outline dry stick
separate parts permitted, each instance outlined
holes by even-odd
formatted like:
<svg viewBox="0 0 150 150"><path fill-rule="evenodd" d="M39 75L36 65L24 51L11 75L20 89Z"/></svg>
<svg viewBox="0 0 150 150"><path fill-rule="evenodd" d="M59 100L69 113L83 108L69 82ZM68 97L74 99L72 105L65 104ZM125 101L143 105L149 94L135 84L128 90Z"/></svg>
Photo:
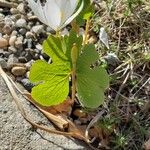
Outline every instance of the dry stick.
<svg viewBox="0 0 150 150"><path fill-rule="evenodd" d="M18 108L25 120L29 122L33 127L38 128L47 132L55 134L62 135L69 137L72 137L79 138L80 135L80 139L86 142L87 142L87 139L85 137L78 134L73 133L75 132L70 132L68 133L55 130L49 128L44 126L38 125L40 124L35 123L29 118L28 118L22 105L20 104L19 99L11 83L7 77L6 73L2 70L1 65L0 68L0 74L4 80L9 89L10 92L13 97L14 100Z"/></svg>

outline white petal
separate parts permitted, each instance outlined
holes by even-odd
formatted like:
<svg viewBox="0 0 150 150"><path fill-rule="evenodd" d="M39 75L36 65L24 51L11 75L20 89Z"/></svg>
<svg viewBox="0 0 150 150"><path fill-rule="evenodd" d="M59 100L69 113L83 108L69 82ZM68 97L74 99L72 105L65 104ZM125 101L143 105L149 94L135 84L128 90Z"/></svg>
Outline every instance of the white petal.
<svg viewBox="0 0 150 150"><path fill-rule="evenodd" d="M80 6L76 12L68 19L67 20L61 27L62 28L69 24L82 10L84 5L84 0L82 0L82 2Z"/></svg>
<svg viewBox="0 0 150 150"><path fill-rule="evenodd" d="M46 21L46 19L44 15L40 1L40 0L37 1L37 3L33 0L28 0L29 7L31 8L34 13L39 19L40 21L46 24L47 24Z"/></svg>
<svg viewBox="0 0 150 150"><path fill-rule="evenodd" d="M44 11L42 6L40 0L37 1L38 7L36 9L38 10L39 14L39 16L38 16L41 21L46 24L48 24L48 23L44 14Z"/></svg>
<svg viewBox="0 0 150 150"><path fill-rule="evenodd" d="M71 15L75 12L75 8L76 9L78 4L78 0L67 0L68 4L67 6L66 4L66 7L64 11L65 13L65 15L63 23L71 16L73 16Z"/></svg>
<svg viewBox="0 0 150 150"><path fill-rule="evenodd" d="M74 12L77 6L78 2L78 0L57 0L56 2L61 11L61 25L64 24L64 23Z"/></svg>
<svg viewBox="0 0 150 150"><path fill-rule="evenodd" d="M48 24L52 29L56 30L60 27L61 21L61 11L57 4L56 4L55 0L48 0L45 4L44 9L44 13L47 20Z"/></svg>
<svg viewBox="0 0 150 150"><path fill-rule="evenodd" d="M71 10L73 14L77 6L79 1L77 0L69 0L71 5Z"/></svg>
<svg viewBox="0 0 150 150"><path fill-rule="evenodd" d="M104 28L102 27L101 26L99 34L99 38L107 48L108 50L109 48L108 36Z"/></svg>

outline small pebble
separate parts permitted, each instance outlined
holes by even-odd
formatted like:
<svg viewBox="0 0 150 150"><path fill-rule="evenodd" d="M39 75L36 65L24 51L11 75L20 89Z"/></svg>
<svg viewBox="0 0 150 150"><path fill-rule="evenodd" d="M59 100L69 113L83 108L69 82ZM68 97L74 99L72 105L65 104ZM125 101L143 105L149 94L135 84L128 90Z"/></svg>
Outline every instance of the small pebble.
<svg viewBox="0 0 150 150"><path fill-rule="evenodd" d="M15 30L13 32L12 30L11 36L15 36L19 33Z"/></svg>
<svg viewBox="0 0 150 150"><path fill-rule="evenodd" d="M2 58L0 58L0 66L3 68L7 68L7 62Z"/></svg>
<svg viewBox="0 0 150 150"><path fill-rule="evenodd" d="M26 67L29 71L32 65L35 61L33 59L31 60L25 64Z"/></svg>
<svg viewBox="0 0 150 150"><path fill-rule="evenodd" d="M18 31L22 34L20 35L25 35L26 33L26 29L24 28L22 28Z"/></svg>
<svg viewBox="0 0 150 150"><path fill-rule="evenodd" d="M20 36L20 38L19 36L15 42L15 47L22 50L23 46L22 48L23 44L23 36Z"/></svg>
<svg viewBox="0 0 150 150"><path fill-rule="evenodd" d="M11 70L12 74L16 76L20 76L25 75L27 69L25 68L27 67L19 66L14 66Z"/></svg>
<svg viewBox="0 0 150 150"><path fill-rule="evenodd" d="M20 3L17 8L17 9L20 13L25 14L26 13L25 10L25 5L22 3Z"/></svg>
<svg viewBox="0 0 150 150"><path fill-rule="evenodd" d="M9 44L10 46L14 46L15 44L15 42L17 38L16 36L11 36L9 40Z"/></svg>
<svg viewBox="0 0 150 150"><path fill-rule="evenodd" d="M10 46L9 48L8 46L8 51L11 53L15 54L17 51L17 50L14 46Z"/></svg>
<svg viewBox="0 0 150 150"><path fill-rule="evenodd" d="M42 45L41 44L37 44L35 47L39 50L41 51L42 49Z"/></svg>
<svg viewBox="0 0 150 150"><path fill-rule="evenodd" d="M11 56L10 54L7 62L7 68L10 69L12 68L14 64L18 63L18 59L13 55L15 54L11 54Z"/></svg>
<svg viewBox="0 0 150 150"><path fill-rule="evenodd" d="M31 32L26 32L26 38L29 39L34 37L34 34Z"/></svg>
<svg viewBox="0 0 150 150"><path fill-rule="evenodd" d="M12 15L13 13L13 15L18 13L18 10L15 8L11 8L10 11Z"/></svg>
<svg viewBox="0 0 150 150"><path fill-rule="evenodd" d="M12 29L9 25L5 25L3 28L3 33L10 35L12 31Z"/></svg>
<svg viewBox="0 0 150 150"><path fill-rule="evenodd" d="M19 62L24 63L28 62L26 61L28 60L24 57L22 56L18 58Z"/></svg>
<svg viewBox="0 0 150 150"><path fill-rule="evenodd" d="M16 27L25 28L26 28L27 24L26 20L22 18L18 20L17 19L16 26Z"/></svg>
<svg viewBox="0 0 150 150"><path fill-rule="evenodd" d="M31 83L29 79L25 78L21 80L21 82L25 88L26 90L31 91L32 87L33 89L34 84Z"/></svg>
<svg viewBox="0 0 150 150"><path fill-rule="evenodd" d="M44 32L44 30L43 25L37 25L32 27L32 31L38 35Z"/></svg>
<svg viewBox="0 0 150 150"><path fill-rule="evenodd" d="M3 48L8 46L8 41L4 38L0 37L0 48Z"/></svg>

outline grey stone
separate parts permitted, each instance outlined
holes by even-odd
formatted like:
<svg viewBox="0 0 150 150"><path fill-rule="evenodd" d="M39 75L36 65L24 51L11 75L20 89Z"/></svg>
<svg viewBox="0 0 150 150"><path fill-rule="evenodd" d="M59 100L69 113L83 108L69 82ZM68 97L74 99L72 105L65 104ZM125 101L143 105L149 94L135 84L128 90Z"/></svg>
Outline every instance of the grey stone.
<svg viewBox="0 0 150 150"><path fill-rule="evenodd" d="M21 80L21 82L25 88L26 90L31 91L32 87L33 89L34 84L31 83L29 79L25 78Z"/></svg>
<svg viewBox="0 0 150 150"><path fill-rule="evenodd" d="M6 25L13 26L14 24L14 22L10 16L9 15L5 17L4 21Z"/></svg>
<svg viewBox="0 0 150 150"><path fill-rule="evenodd" d="M39 129L35 130L33 130L32 126L21 116L20 112L17 108L15 103L14 103L13 99L2 78L0 76L0 96L1 100L0 111L0 149L2 150L6 150L10 149L15 150L90 150L90 148L88 147L83 143L79 141L70 139L60 135L51 134L40 130ZM53 127L49 121L34 107L27 102L23 97L18 94L20 102L25 110L28 116L35 122L39 122L51 128L53 128Z"/></svg>
<svg viewBox="0 0 150 150"><path fill-rule="evenodd" d="M17 9L20 13L25 14L26 12L25 11L25 7L24 3L20 3L17 7Z"/></svg>
<svg viewBox="0 0 150 150"><path fill-rule="evenodd" d="M33 43L32 39L28 39L26 40L27 44L27 48L32 48L32 41Z"/></svg>
<svg viewBox="0 0 150 150"><path fill-rule="evenodd" d="M38 35L44 32L44 28L43 25L37 25L32 27L32 31Z"/></svg>
<svg viewBox="0 0 150 150"><path fill-rule="evenodd" d="M116 54L114 53L108 53L107 55L103 57L107 62L109 65L116 66L118 65L120 61Z"/></svg>
<svg viewBox="0 0 150 150"><path fill-rule="evenodd" d="M12 31L12 27L9 25L5 25L3 28L3 33L10 35Z"/></svg>
<svg viewBox="0 0 150 150"><path fill-rule="evenodd" d="M26 28L27 24L26 20L22 18L18 20L17 19L16 26L16 27L25 28Z"/></svg>
<svg viewBox="0 0 150 150"><path fill-rule="evenodd" d="M8 46L8 51L11 53L15 54L17 51L17 50L14 46L10 46L9 48Z"/></svg>
<svg viewBox="0 0 150 150"><path fill-rule="evenodd" d="M38 50L42 51L42 45L41 44L37 44L36 47Z"/></svg>
<svg viewBox="0 0 150 150"><path fill-rule="evenodd" d="M15 40L16 42L17 37L18 36L14 35L12 36L11 36L9 40L9 44L10 46L14 46L15 44Z"/></svg>
<svg viewBox="0 0 150 150"><path fill-rule="evenodd" d="M27 34L26 33L26 29L24 28L22 28L18 31L23 35Z"/></svg>
<svg viewBox="0 0 150 150"><path fill-rule="evenodd" d="M11 8L10 10L11 14L17 14L18 12L19 11L15 8Z"/></svg>
<svg viewBox="0 0 150 150"><path fill-rule="evenodd" d="M28 62L27 61L27 59L25 57L21 56L18 58L19 62L24 63Z"/></svg>
<svg viewBox="0 0 150 150"><path fill-rule="evenodd" d="M29 39L34 37L34 34L31 32L26 32L26 38Z"/></svg>
<svg viewBox="0 0 150 150"><path fill-rule="evenodd" d="M20 38L19 36L15 42L15 47L22 50L23 46L23 36L20 36Z"/></svg>
<svg viewBox="0 0 150 150"><path fill-rule="evenodd" d="M12 30L11 36L15 36L19 33L15 30L13 32Z"/></svg>
<svg viewBox="0 0 150 150"><path fill-rule="evenodd" d="M10 52L3 50L5 49L0 49L0 56L5 57L7 57L8 58L10 54Z"/></svg>
<svg viewBox="0 0 150 150"><path fill-rule="evenodd" d="M31 60L24 65L27 67L28 71L29 70L34 62L33 58L32 60Z"/></svg>
<svg viewBox="0 0 150 150"><path fill-rule="evenodd" d="M18 59L13 55L15 54L11 54L11 56L10 54L7 62L7 68L10 69L14 66L15 63L18 63Z"/></svg>
<svg viewBox="0 0 150 150"><path fill-rule="evenodd" d="M6 59L0 58L0 66L3 68L7 68L7 62L4 60Z"/></svg>
<svg viewBox="0 0 150 150"><path fill-rule="evenodd" d="M4 20L5 16L5 14L4 16L1 12L0 15L0 22Z"/></svg>

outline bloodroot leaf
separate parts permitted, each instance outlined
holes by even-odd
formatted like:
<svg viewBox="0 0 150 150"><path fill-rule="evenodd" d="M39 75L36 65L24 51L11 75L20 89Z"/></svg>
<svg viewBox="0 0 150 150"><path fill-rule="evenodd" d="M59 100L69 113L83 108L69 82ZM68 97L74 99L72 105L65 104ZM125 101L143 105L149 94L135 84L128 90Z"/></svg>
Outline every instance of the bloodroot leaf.
<svg viewBox="0 0 150 150"><path fill-rule="evenodd" d="M104 101L104 92L107 87L108 87L109 83L109 77L106 71L103 67L99 66L96 67L92 69L90 66L98 60L99 57L98 54L95 49L94 45L90 44L91 45L86 45L83 50L83 52L79 57L77 61L77 89L78 97L81 103L84 107L92 108L96 108L101 105Z"/></svg>
<svg viewBox="0 0 150 150"><path fill-rule="evenodd" d="M48 55L52 58L53 63L52 64L48 64L47 62L40 60L37 61L32 65L29 78L30 78L31 82L35 83L36 85L32 90L31 94L35 101L44 106L49 106L56 105L61 103L67 98L69 91L69 76L71 72L71 64L63 50L63 45L61 41L62 41L60 37L55 37L51 35L52 36L49 36L47 40L45 40L43 45L44 51Z"/></svg>
<svg viewBox="0 0 150 150"><path fill-rule="evenodd" d="M31 94L35 101L44 106L50 106L59 104L63 102L67 97L69 93L69 77L71 73L71 68L72 64L71 59L71 49L74 43L77 45L78 49L81 49L82 39L81 35L78 37L72 30L69 35L64 37L50 35L44 42L43 45L43 51L52 59L52 63L50 64L44 61L39 60L34 63L31 68L30 73L30 81L37 85L32 89L32 90Z"/></svg>
<svg viewBox="0 0 150 150"><path fill-rule="evenodd" d="M42 105L46 106L55 105L56 105L63 102L66 98L69 92L69 82L67 77L63 76L54 76L53 79L52 79L48 81L43 82L43 83L36 86L32 89L32 97L36 99L36 101Z"/></svg>

